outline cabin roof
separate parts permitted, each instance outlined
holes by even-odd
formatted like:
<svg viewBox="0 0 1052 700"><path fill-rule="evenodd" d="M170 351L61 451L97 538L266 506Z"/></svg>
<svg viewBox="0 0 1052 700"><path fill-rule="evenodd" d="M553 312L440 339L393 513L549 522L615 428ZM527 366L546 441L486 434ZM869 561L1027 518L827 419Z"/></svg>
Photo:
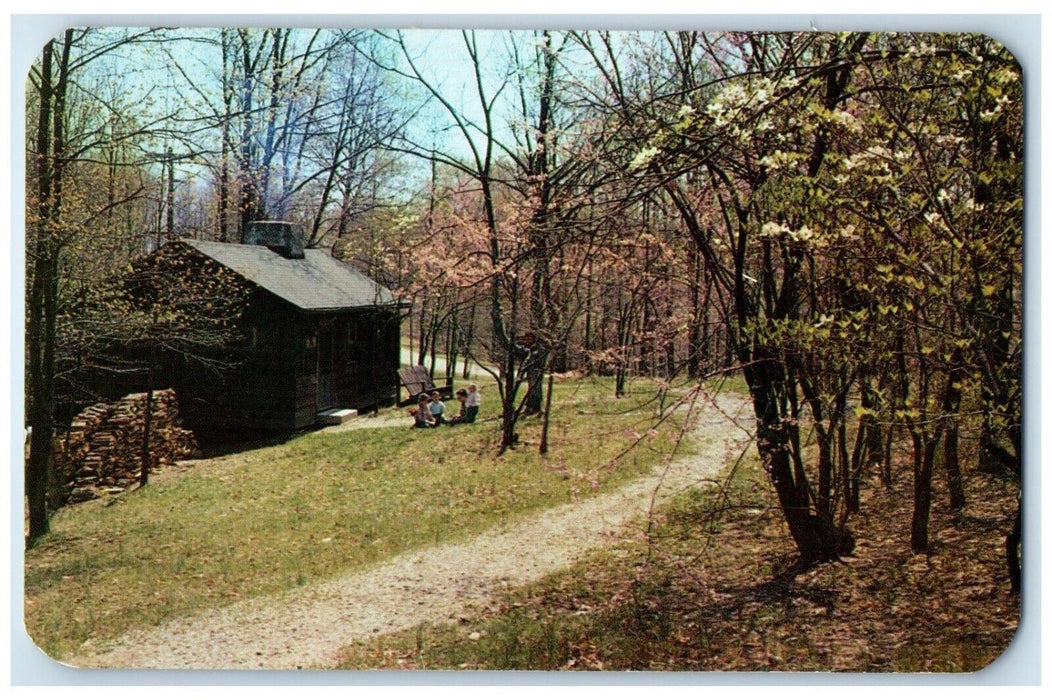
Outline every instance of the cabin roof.
<svg viewBox="0 0 1052 700"><path fill-rule="evenodd" d="M191 247L263 289L306 311L328 311L366 307L393 305L399 303L390 291L345 263L334 258L325 251L316 249L305 249L303 259L288 259L264 246L182 239L180 242Z"/></svg>

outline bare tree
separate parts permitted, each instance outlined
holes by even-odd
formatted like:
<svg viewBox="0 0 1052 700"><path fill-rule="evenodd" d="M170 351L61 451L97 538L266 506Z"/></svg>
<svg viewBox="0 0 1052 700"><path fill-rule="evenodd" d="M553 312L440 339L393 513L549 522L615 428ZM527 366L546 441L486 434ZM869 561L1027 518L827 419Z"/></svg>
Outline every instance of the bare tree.
<svg viewBox="0 0 1052 700"><path fill-rule="evenodd" d="M76 132L69 129L73 116L70 111L75 76L87 71L112 52L156 35L151 29L138 32L110 32L86 29L67 29L60 38L45 43L39 64L31 71L26 109L36 125L34 137L27 149L29 180L27 203L27 275L26 336L28 420L33 429L25 477L29 514L28 542L32 544L48 532L47 494L55 427L55 377L57 342L57 321L62 302L61 289L66 269L68 249L80 240L85 229L120 202L119 198L86 208L75 196L71 202L67 192L73 188L70 173L80 161L90 161L99 143L111 142L115 132L91 121L79 122ZM142 136L139 132L126 137Z"/></svg>

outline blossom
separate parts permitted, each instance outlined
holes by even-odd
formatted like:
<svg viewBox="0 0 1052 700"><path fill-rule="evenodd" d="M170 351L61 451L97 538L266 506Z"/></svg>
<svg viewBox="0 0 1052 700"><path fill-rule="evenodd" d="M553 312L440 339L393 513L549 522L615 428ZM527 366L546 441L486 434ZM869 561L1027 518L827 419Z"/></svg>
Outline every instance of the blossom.
<svg viewBox="0 0 1052 700"><path fill-rule="evenodd" d="M654 146L646 146L636 153L629 165L629 170L636 170L645 168L656 155L660 152L658 148Z"/></svg>
<svg viewBox="0 0 1052 700"><path fill-rule="evenodd" d="M762 226L760 235L763 237L776 237L784 233L788 233L789 229L785 225L774 222L767 222Z"/></svg>

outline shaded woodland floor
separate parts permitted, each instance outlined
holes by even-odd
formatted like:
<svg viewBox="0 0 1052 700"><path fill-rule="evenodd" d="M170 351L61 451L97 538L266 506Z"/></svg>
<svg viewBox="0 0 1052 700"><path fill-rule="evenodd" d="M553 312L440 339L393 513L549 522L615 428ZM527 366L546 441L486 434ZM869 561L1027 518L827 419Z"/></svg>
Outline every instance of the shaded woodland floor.
<svg viewBox="0 0 1052 700"><path fill-rule="evenodd" d="M995 479L973 478L970 503L960 515L937 503L931 525L932 547L928 554L914 555L909 548L910 493L905 482L888 491L876 486L864 501L864 511L852 522L858 543L852 556L790 578L780 576L795 559L777 512L770 508L759 514L739 510L722 524L718 543L695 558L678 547L660 555L656 593L647 604L675 621L666 658L651 659L657 667L717 670L974 671L989 665L1011 642L1018 623L1019 599L1010 592L1003 554L1004 535L1010 530L1015 490ZM782 542L783 551L771 554L771 542Z"/></svg>
<svg viewBox="0 0 1052 700"><path fill-rule="evenodd" d="M695 493L636 541L505 598L500 607L443 627L424 628L349 650L343 668L608 669L716 671L977 672L996 659L1012 642L1019 620L1019 598L1010 592L1003 554L1014 505L1015 485L999 477L972 475L967 482L969 502L962 513L952 513L939 493L932 511L930 553L913 555L908 545L912 486L905 477L888 489L874 481L865 487L862 511L850 521L858 543L852 556L788 577L795 555L774 499L762 477L756 474L729 487L723 500L715 490Z"/></svg>

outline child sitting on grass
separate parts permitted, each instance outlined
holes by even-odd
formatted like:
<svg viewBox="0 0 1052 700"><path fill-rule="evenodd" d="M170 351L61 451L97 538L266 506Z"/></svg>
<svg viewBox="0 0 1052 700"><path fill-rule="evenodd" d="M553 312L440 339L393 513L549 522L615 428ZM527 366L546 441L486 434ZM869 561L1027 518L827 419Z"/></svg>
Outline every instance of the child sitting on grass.
<svg viewBox="0 0 1052 700"><path fill-rule="evenodd" d="M475 422L479 409L479 404L477 390L473 384L468 386L468 390L461 389L456 392L457 399L460 403L460 414L449 421L447 425L455 425Z"/></svg>
<svg viewBox="0 0 1052 700"><path fill-rule="evenodd" d="M441 394L437 391L432 391L430 398L431 400L428 407L435 421L435 427L448 421L444 420L445 406L441 399Z"/></svg>
<svg viewBox="0 0 1052 700"><path fill-rule="evenodd" d="M469 384L467 388L467 396L464 404L465 408L465 418L464 422L469 423L474 423L478 414L480 406L480 396L477 388L475 384Z"/></svg>
<svg viewBox="0 0 1052 700"><path fill-rule="evenodd" d="M410 414L414 416L414 423L413 428L427 428L436 427L437 424L429 408L429 396L425 393L421 393L418 397L417 406L410 410Z"/></svg>

